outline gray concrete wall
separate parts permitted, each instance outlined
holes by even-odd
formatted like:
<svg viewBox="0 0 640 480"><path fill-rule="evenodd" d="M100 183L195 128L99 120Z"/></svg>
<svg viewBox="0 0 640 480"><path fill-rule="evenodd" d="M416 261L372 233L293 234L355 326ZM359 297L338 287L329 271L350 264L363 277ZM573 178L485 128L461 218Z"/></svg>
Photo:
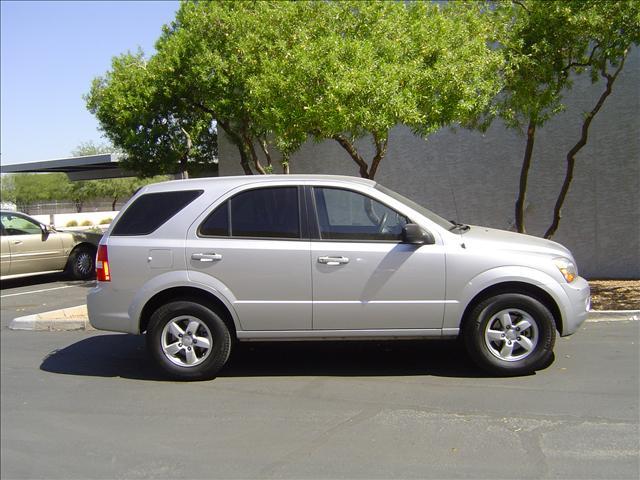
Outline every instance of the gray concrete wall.
<svg viewBox="0 0 640 480"><path fill-rule="evenodd" d="M571 249L577 260L581 274L589 278L640 278L640 196L638 190L640 179L640 49L635 47L616 83L613 92L592 124L588 143L579 154L574 180L564 206L560 227L554 238ZM484 134L462 130L444 129L430 136L426 141L413 135L407 128L399 127L391 131L388 152L379 169L376 180L424 205L447 218L455 218L462 222L513 230L514 209L525 137L496 123ZM566 153L579 138L583 112L591 109L605 86L602 82L592 85L587 76L577 78L573 89L567 96L568 108L537 132L526 207L527 233L542 236L552 219L553 206L564 176ZM358 175L356 165L335 141L309 142L291 158L291 173L322 173ZM222 134L219 140L220 175L242 175L237 149ZM369 140L359 142L367 159L374 153Z"/></svg>

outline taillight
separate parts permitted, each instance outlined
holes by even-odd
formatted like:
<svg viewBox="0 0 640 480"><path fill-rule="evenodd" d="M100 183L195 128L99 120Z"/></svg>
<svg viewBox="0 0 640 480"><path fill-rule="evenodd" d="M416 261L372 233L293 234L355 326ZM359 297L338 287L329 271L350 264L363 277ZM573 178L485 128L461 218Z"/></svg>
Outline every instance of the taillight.
<svg viewBox="0 0 640 480"><path fill-rule="evenodd" d="M111 281L111 277L110 273L108 257L107 245L99 245L98 248L96 262L96 277L97 281L107 282Z"/></svg>

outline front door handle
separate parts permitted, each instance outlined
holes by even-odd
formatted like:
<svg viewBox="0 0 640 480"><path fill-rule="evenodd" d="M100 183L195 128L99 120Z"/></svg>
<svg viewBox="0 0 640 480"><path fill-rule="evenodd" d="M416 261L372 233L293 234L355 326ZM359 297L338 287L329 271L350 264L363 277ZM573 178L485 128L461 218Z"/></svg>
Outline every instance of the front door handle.
<svg viewBox="0 0 640 480"><path fill-rule="evenodd" d="M349 263L349 258L342 256L337 257L335 256L322 256L318 257L318 263L324 264L332 266Z"/></svg>
<svg viewBox="0 0 640 480"><path fill-rule="evenodd" d="M191 259L203 262L209 262L218 261L222 259L222 255L221 254L211 253L194 253L191 255Z"/></svg>
<svg viewBox="0 0 640 480"><path fill-rule="evenodd" d="M19 240L15 240L12 242L14 245L18 245L23 244L23 241Z"/></svg>

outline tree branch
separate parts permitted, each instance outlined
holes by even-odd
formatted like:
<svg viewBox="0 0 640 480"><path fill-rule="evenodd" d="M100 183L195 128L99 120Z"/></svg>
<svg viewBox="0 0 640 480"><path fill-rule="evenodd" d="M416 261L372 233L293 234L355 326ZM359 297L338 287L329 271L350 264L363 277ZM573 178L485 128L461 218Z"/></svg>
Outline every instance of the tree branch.
<svg viewBox="0 0 640 480"><path fill-rule="evenodd" d="M384 139L380 140L377 135L378 134L373 134L374 143L376 148L376 153L372 161L372 164L369 173L369 178L374 179L376 173L380 163L384 157L386 153L388 144L388 134Z"/></svg>
<svg viewBox="0 0 640 480"><path fill-rule="evenodd" d="M264 155L267 163L267 167L272 170L272 158L268 149L268 146L266 138L260 136L259 140L259 144Z"/></svg>
<svg viewBox="0 0 640 480"><path fill-rule="evenodd" d="M339 134L331 137L336 141L344 148L358 166L360 175L363 178L369 178L368 165L362 157L357 151L353 144L342 134Z"/></svg>
<svg viewBox="0 0 640 480"><path fill-rule="evenodd" d="M562 70L565 77L568 76L570 69L576 67L587 67L591 65L596 51L600 46L600 42L596 42L590 54L588 59L586 63L576 62L571 62L566 66Z"/></svg>
<svg viewBox="0 0 640 480"><path fill-rule="evenodd" d="M525 151L520 174L518 197L515 206L515 219L517 232L522 233L526 233L525 220L525 205L528 182L528 176L530 169L532 158L532 154L534 146L536 126L536 121L532 118L530 118L527 130L527 139Z"/></svg>
<svg viewBox="0 0 640 480"><path fill-rule="evenodd" d="M573 178L575 167L577 153L587 144L589 129L595 115L599 112L608 96L611 94L613 85L622 69L626 60L628 50L624 52L620 64L612 76L606 70L606 65L601 68L601 76L607 80L606 88L600 96L596 104L592 110L586 114L582 126L580 138L567 154L566 159L566 168L564 180L556 201L552 223L544 234L544 238L549 239L556 233L562 216L561 211Z"/></svg>
<svg viewBox="0 0 640 480"><path fill-rule="evenodd" d="M253 137L245 131L242 135L244 145L253 161L254 168L259 172L257 173L263 174L263 175L267 173L264 168L259 159L254 147L253 141Z"/></svg>

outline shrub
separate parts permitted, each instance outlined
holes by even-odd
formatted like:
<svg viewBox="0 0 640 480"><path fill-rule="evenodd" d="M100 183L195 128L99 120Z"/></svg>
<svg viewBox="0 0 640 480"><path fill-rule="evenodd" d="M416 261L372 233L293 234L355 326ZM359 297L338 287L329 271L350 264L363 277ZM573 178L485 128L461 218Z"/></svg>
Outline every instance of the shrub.
<svg viewBox="0 0 640 480"><path fill-rule="evenodd" d="M90 221L90 220L86 220L81 223L81 226L93 226L93 222Z"/></svg>
<svg viewBox="0 0 640 480"><path fill-rule="evenodd" d="M74 227L78 226L78 222L75 220L71 220L66 223L66 227Z"/></svg>
<svg viewBox="0 0 640 480"><path fill-rule="evenodd" d="M99 223L101 225L109 224L111 223L113 219L109 217L109 218L102 219Z"/></svg>

